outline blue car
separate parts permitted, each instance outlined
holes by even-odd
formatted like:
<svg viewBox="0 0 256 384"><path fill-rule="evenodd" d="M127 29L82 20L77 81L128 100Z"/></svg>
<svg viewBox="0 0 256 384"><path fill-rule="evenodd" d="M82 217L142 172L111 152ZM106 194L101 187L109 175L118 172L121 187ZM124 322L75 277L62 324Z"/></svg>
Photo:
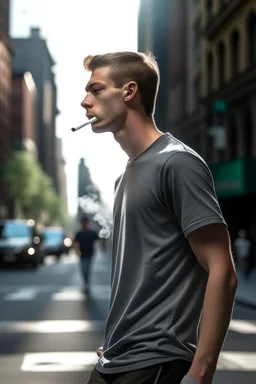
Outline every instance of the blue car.
<svg viewBox="0 0 256 384"><path fill-rule="evenodd" d="M63 228L58 226L54 226L52 227L46 227L43 232L44 240L45 251L45 255L54 255L59 260L62 254L68 254L70 249L72 245L72 240L68 237L67 237Z"/></svg>
<svg viewBox="0 0 256 384"><path fill-rule="evenodd" d="M42 263L44 255L44 248L42 235L36 227L34 220L26 220L10 219L0 221L0 262L5 263L16 263L29 264L35 269Z"/></svg>

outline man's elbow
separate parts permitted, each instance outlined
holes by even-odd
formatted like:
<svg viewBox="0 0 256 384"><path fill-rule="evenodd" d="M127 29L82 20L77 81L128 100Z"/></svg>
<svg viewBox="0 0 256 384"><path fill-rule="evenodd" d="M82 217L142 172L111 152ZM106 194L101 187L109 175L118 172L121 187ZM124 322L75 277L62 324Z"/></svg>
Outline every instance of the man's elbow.
<svg viewBox="0 0 256 384"><path fill-rule="evenodd" d="M227 290L231 293L235 293L238 285L238 280L236 272L234 267L233 266L229 266L223 267L223 266L213 270L211 271L210 269L209 277L212 276L214 280L218 282L218 284L225 285Z"/></svg>
<svg viewBox="0 0 256 384"><path fill-rule="evenodd" d="M237 275L234 269L232 269L232 270L228 275L229 289L235 293L237 289L238 284L238 280Z"/></svg>

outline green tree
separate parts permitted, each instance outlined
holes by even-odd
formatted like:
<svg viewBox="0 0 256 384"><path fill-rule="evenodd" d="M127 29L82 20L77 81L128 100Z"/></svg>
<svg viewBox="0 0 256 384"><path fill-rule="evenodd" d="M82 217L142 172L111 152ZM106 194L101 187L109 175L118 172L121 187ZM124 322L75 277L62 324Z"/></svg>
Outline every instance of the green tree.
<svg viewBox="0 0 256 384"><path fill-rule="evenodd" d="M14 200L15 204L16 211L18 215L23 216L26 205L28 204L30 199L34 197L38 192L38 183L40 176L38 173L38 168L34 159L30 153L26 151L14 151L11 160L7 164L4 170L4 177L6 181L10 187L10 193Z"/></svg>
<svg viewBox="0 0 256 384"><path fill-rule="evenodd" d="M24 151L14 151L12 158L4 170L4 177L10 187L10 192L15 204L15 208L16 216L21 217L31 218L38 222L42 222L47 225L54 224L66 225L68 218L64 203L56 193L51 179L42 169L41 165L35 160L31 153Z"/></svg>
<svg viewBox="0 0 256 384"><path fill-rule="evenodd" d="M68 215L66 210L65 205L61 198L59 196L55 195L54 199L52 199L51 203L49 206L49 211L48 209L49 215L49 222L52 224L58 224L64 226L65 228L68 222Z"/></svg>
<svg viewBox="0 0 256 384"><path fill-rule="evenodd" d="M26 211L30 217L37 221L43 220L44 213L47 216L53 201L55 200L56 196L50 177L43 172L39 164L37 164L38 170L38 187L37 192L28 202L26 206Z"/></svg>

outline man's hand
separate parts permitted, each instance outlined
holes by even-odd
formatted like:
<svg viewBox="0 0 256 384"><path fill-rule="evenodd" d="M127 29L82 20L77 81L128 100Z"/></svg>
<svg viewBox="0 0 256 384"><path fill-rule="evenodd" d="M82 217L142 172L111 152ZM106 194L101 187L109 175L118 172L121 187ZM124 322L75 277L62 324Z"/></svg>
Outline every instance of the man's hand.
<svg viewBox="0 0 256 384"><path fill-rule="evenodd" d="M103 347L102 346L98 348L97 353L98 357L102 357L101 356L103 352Z"/></svg>

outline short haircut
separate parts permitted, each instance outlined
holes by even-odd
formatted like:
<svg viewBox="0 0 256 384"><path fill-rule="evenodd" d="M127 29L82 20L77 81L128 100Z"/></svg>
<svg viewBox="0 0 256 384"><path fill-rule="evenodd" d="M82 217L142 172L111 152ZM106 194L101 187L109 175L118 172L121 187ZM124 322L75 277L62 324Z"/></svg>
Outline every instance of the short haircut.
<svg viewBox="0 0 256 384"><path fill-rule="evenodd" d="M160 80L159 68L155 58L150 52L145 53L139 52L116 52L114 53L109 53L101 55L87 56L84 60L84 65L85 69L92 72L97 68L104 67L110 67L111 72L110 73L112 80L114 81L117 88L121 88L126 83L130 81L136 81L141 97L141 101L147 116L153 116L154 114L156 101Z"/></svg>

